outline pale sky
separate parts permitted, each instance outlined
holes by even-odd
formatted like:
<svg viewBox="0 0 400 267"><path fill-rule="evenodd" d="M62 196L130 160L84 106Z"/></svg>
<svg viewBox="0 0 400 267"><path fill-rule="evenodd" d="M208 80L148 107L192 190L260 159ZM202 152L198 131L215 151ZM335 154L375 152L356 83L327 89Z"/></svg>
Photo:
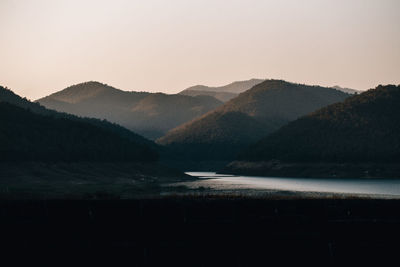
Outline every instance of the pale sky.
<svg viewBox="0 0 400 267"><path fill-rule="evenodd" d="M187 0L0 0L0 85L7 86L19 94L33 100L80 82L95 80L126 90L174 93L192 85L201 84L213 86L222 85L233 81L254 78L273 78L302 83L329 86L337 85L363 90L374 87L379 84L400 83L400 0Z"/></svg>

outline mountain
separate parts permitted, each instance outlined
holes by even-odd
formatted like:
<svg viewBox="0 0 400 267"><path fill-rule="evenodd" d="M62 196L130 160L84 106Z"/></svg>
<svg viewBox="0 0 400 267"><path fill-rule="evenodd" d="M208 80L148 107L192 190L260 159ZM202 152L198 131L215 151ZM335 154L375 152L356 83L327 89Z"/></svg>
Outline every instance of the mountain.
<svg viewBox="0 0 400 267"><path fill-rule="evenodd" d="M205 91L226 92L234 93L238 94L241 93L264 81L263 79L249 79L251 80L239 81L233 82L227 85L222 86L218 87L211 87L202 85L198 85L190 87L182 91L188 90L197 91Z"/></svg>
<svg viewBox="0 0 400 267"><path fill-rule="evenodd" d="M223 102L226 102L233 98L237 96L239 94L228 92L209 91L201 90L193 90L187 89L179 93L180 95L195 96L210 96L215 98Z"/></svg>
<svg viewBox="0 0 400 267"><path fill-rule="evenodd" d="M367 161L400 161L400 86L381 86L350 98L341 103L337 103L321 109L290 123L271 135L262 140L249 150L241 155L242 159L261 160L277 159L287 161L326 161L330 162Z"/></svg>
<svg viewBox="0 0 400 267"><path fill-rule="evenodd" d="M144 144L136 143L122 137L112 132L85 122L36 114L30 111L5 102L0 102L0 118L1 122L0 131L0 161L155 161L157 158L157 153Z"/></svg>
<svg viewBox="0 0 400 267"><path fill-rule="evenodd" d="M129 129L147 137L153 139L162 135L169 130L179 125L220 106L222 102L210 96L201 96L169 95L160 93L132 92L123 91L99 82L87 82L72 86L36 101L47 108L80 116L91 117L101 119L106 119L112 122L117 123Z"/></svg>
<svg viewBox="0 0 400 267"><path fill-rule="evenodd" d="M202 85L198 85L190 87L180 92L179 94L193 96L205 95L214 97L218 99L223 102L226 102L235 97L240 93L241 93L264 81L260 79L252 79L248 80L242 81L237 81L224 86L216 87L211 87Z"/></svg>
<svg viewBox="0 0 400 267"><path fill-rule="evenodd" d="M344 88L337 85L335 86L332 87L332 88L346 93L353 94L357 94L361 92L359 91L354 89L348 88Z"/></svg>
<svg viewBox="0 0 400 267"><path fill-rule="evenodd" d="M324 106L344 100L349 95L338 90L316 86L310 86L290 83L280 80L266 80L241 94L215 110L180 126L170 131L164 136L156 141L176 151L178 156L183 154L185 158L202 159L218 159L223 160L232 159L240 149L256 141L287 123Z"/></svg>
<svg viewBox="0 0 400 267"><path fill-rule="evenodd" d="M76 116L47 109L18 96L8 89L0 86L0 187L8 189L0 192L0 199L65 198L81 199L91 198L136 198L140 196L159 195L162 190L170 190L161 185L191 179L179 171L166 167L158 162L159 152L164 150L152 142L118 125L97 119L81 118Z"/></svg>
<svg viewBox="0 0 400 267"><path fill-rule="evenodd" d="M52 115L56 114L56 112L49 110L38 104L30 101L17 95L9 89L5 87L1 86L0 87L0 102L5 102L21 107L25 109L28 109L36 113L46 115Z"/></svg>
<svg viewBox="0 0 400 267"><path fill-rule="evenodd" d="M142 143L150 146L154 148L158 148L156 144L152 141L148 140L143 137L116 124L108 122L108 121L90 118L80 118L76 116L70 114L59 112L52 110L46 108L37 103L32 102L28 100L17 95L10 90L4 87L0 86L0 102L6 102L22 108L27 109L37 114L50 116L58 118L66 118L71 120L82 121L105 129L113 132L123 137L135 142Z"/></svg>
<svg viewBox="0 0 400 267"><path fill-rule="evenodd" d="M400 160L400 86L389 85L381 86L351 97L342 102L328 106L292 122L266 137L242 153L238 158L242 163L235 162L230 168L238 170L240 165L245 166L242 161L253 162L270 162L266 165L258 164L260 169L266 172L270 169L292 163L300 163L304 164L311 163L323 164L330 163L336 163L335 167L330 170L334 173L345 168L363 167L363 172L371 175L374 171L376 176L383 175L383 169L388 167L379 167L373 164L393 164L399 166ZM371 171L371 166L376 167ZM252 172L250 167L247 172ZM355 165L349 167L350 163ZM398 177L398 172L394 176Z"/></svg>
<svg viewBox="0 0 400 267"><path fill-rule="evenodd" d="M103 121L81 118L48 110L36 103L31 102L16 95L12 91L0 86L0 117L1 121L0 130L0 137L1 151L0 160L11 160L15 161L26 160L36 160L57 161L61 160L74 161L85 160L102 161L106 160L113 161L155 161L158 156L156 151L150 146L151 142L119 126Z"/></svg>

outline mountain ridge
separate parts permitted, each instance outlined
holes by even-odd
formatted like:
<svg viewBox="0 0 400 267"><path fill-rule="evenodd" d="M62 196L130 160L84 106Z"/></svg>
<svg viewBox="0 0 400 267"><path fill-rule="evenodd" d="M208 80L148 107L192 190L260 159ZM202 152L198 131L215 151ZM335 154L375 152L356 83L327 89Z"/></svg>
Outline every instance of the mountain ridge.
<svg viewBox="0 0 400 267"><path fill-rule="evenodd" d="M265 138L252 147L248 151L243 153L239 159L252 159L295 161L312 161L316 160L323 161L373 161L379 158L385 161L400 161L400 127L398 123L400 119L400 87L394 85L380 86L358 95L354 95L343 102L333 104L318 110L296 120L283 127L278 131Z"/></svg>
<svg viewBox="0 0 400 267"><path fill-rule="evenodd" d="M0 126L1 160L10 160L14 161L25 160L35 160L56 161L60 160L71 161L79 160L100 161L106 160L135 161L154 161L158 158L158 154L150 145L149 141L116 125L100 120L80 118L72 115L60 113L45 108L36 103L31 102L18 96L8 89L0 86L0 117L2 122Z"/></svg>
<svg viewBox="0 0 400 267"><path fill-rule="evenodd" d="M188 90L199 91L213 91L226 92L235 93L237 94L243 92L260 83L264 81L265 81L265 79L261 79L253 78L252 79L232 82L226 85L220 86L213 86L197 85L189 87L182 91Z"/></svg>
<svg viewBox="0 0 400 267"><path fill-rule="evenodd" d="M336 86L331 87L337 90L343 91L343 92L351 94L356 94L361 93L361 91L349 88L345 88L338 85L334 85Z"/></svg>
<svg viewBox="0 0 400 267"><path fill-rule="evenodd" d="M179 94L192 96L205 95L211 96L216 98L223 102L226 102L237 96L238 94L243 92L264 81L263 79L257 79L253 78L248 80L238 81L233 82L226 85L211 87L213 86L198 85L192 86L183 90Z"/></svg>
<svg viewBox="0 0 400 267"><path fill-rule="evenodd" d="M88 123L90 123L99 127L105 128L131 140L134 140L145 143L150 146L156 148L157 146L155 143L117 124L110 122L106 120L101 120L93 118L84 117L79 117L70 114L49 109L43 106L36 102L32 102L25 98L23 98L16 94L11 90L5 87L0 86L0 102L6 102L11 104L31 111L40 115L44 115L49 116L60 118L65 118L75 120L83 120Z"/></svg>
<svg viewBox="0 0 400 267"><path fill-rule="evenodd" d="M222 102L212 97L176 95L170 95L162 93L156 93L128 91L123 91L99 82L87 82L72 86L43 98L37 100L37 102L49 108L79 116L92 117L100 119L106 119L112 122L117 123L150 139L154 139L162 135L169 130L181 124L205 113L219 106Z"/></svg>
<svg viewBox="0 0 400 267"><path fill-rule="evenodd" d="M272 132L288 122L317 109L322 106L343 100L349 96L349 95L334 89L315 86L309 86L291 83L280 80L267 80L262 83L256 85L249 90L242 93L237 97L229 101L222 106L176 128L171 130L164 136L156 140L156 142L181 152L188 152L186 156L199 158L204 157L209 157L225 159L234 157L240 146L248 145L271 132ZM203 155L194 155L189 151L196 151L204 144ZM238 143L236 139L237 136L247 137L242 139L238 147L233 148L232 143ZM238 121L242 123L246 120L246 125L252 124L248 128L237 125ZM223 118L226 131L218 122L217 118ZM215 147L217 143L221 148L219 152ZM196 146L196 150L190 148Z"/></svg>

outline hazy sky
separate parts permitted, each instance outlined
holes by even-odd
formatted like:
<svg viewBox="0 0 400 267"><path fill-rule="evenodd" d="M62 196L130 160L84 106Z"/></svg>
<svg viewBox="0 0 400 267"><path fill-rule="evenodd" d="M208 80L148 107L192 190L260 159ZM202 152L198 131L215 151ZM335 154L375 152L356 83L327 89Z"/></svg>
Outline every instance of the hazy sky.
<svg viewBox="0 0 400 267"><path fill-rule="evenodd" d="M194 84L221 85L232 81L253 78L280 78L295 82L329 86L338 85L363 90L381 84L400 83L400 0L210 0L88 0L0 0L0 84L8 87L24 97L36 99L74 84L90 80L97 80L125 90L160 91L174 93Z"/></svg>

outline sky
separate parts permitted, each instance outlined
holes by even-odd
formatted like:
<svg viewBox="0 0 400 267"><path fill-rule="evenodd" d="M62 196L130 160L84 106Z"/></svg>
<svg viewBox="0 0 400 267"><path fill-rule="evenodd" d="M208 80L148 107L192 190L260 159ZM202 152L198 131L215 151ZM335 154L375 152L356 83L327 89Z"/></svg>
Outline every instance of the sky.
<svg viewBox="0 0 400 267"><path fill-rule="evenodd" d="M375 87L379 84L400 84L400 1L394 0L167 0L0 0L0 85L6 86L22 96L34 100L80 82L96 80L123 90L176 93L192 85L201 84L212 86L224 85L233 81L254 78L273 78L314 85L331 86L337 85L362 90Z"/></svg>

